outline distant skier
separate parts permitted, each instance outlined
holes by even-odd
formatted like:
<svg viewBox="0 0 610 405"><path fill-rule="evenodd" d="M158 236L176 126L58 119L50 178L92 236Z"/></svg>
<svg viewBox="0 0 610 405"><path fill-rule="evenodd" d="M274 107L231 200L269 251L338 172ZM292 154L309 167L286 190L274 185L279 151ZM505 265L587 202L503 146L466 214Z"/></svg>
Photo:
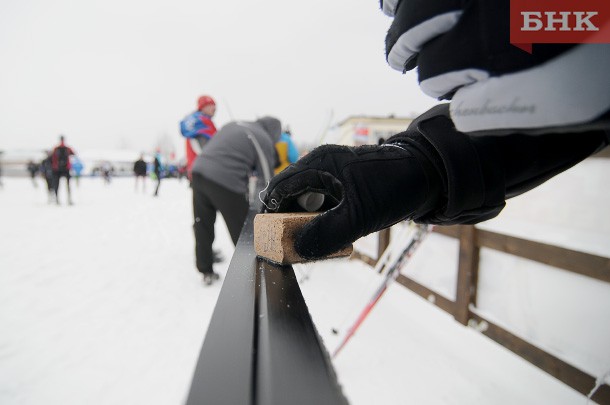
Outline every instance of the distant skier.
<svg viewBox="0 0 610 405"><path fill-rule="evenodd" d="M44 178L47 185L47 189L48 203L55 201L55 198L53 182L52 157L52 151L46 151L47 157L39 164L39 171L42 177Z"/></svg>
<svg viewBox="0 0 610 405"><path fill-rule="evenodd" d="M198 98L197 110L186 116L180 123L180 129L182 134L186 139L186 163L187 175L190 181L192 178L192 166L197 156L201 154L202 149L206 142L212 138L217 131L212 119L216 110L216 105L214 99L206 94Z"/></svg>
<svg viewBox="0 0 610 405"><path fill-rule="evenodd" d="M30 175L31 180L35 188L37 187L36 176L39 170L39 166L31 160L29 160L27 164L27 169Z"/></svg>
<svg viewBox="0 0 610 405"><path fill-rule="evenodd" d="M187 175L187 171L186 164L180 164L178 167L178 179L181 181L184 177L188 177Z"/></svg>
<svg viewBox="0 0 610 405"><path fill-rule="evenodd" d="M153 171L156 178L157 182L156 188L154 193L153 196L157 197L160 186L161 180L163 176L162 163L160 151L157 151L154 158L154 164Z"/></svg>
<svg viewBox="0 0 610 405"><path fill-rule="evenodd" d="M70 184L70 168L71 170L70 156L76 155L73 150L65 144L65 138L62 134L60 137L60 144L53 149L51 160L51 164L53 176L53 186L55 197L55 203L60 204L58 195L59 183L62 177L66 177L66 186L69 206L73 204L71 197Z"/></svg>
<svg viewBox="0 0 610 405"><path fill-rule="evenodd" d="M112 171L113 173L113 168L110 162L106 161L102 163L101 170L103 180L106 185L109 185L111 181Z"/></svg>
<svg viewBox="0 0 610 405"><path fill-rule="evenodd" d="M73 156L71 160L72 171L73 171L77 187L79 187L79 183L82 172L84 168L84 166L81 160L77 156Z"/></svg>
<svg viewBox="0 0 610 405"><path fill-rule="evenodd" d="M145 192L146 186L147 163L143 160L143 153L138 160L134 164L133 170L135 178L135 190L137 191L138 187L138 183L141 182L142 184L142 192Z"/></svg>

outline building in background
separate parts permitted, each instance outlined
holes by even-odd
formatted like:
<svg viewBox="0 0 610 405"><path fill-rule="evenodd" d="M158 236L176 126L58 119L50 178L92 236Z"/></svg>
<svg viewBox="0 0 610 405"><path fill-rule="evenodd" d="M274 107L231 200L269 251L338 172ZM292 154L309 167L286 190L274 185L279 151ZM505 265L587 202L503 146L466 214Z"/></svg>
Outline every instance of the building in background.
<svg viewBox="0 0 610 405"><path fill-rule="evenodd" d="M334 143L351 146L355 146L375 144L382 138L386 140L393 135L404 131L413 120L415 118L397 117L391 115L386 117L374 116L351 116L340 122L333 129L333 133Z"/></svg>

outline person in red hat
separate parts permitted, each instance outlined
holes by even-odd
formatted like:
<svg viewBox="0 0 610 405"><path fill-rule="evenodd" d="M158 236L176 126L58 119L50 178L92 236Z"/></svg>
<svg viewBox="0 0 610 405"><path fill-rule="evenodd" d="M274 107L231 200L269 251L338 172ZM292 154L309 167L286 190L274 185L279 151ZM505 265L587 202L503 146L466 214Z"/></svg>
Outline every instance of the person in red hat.
<svg viewBox="0 0 610 405"><path fill-rule="evenodd" d="M216 104L213 98L207 95L203 95L198 98L197 105L197 110L189 114L181 121L180 125L181 133L186 139L187 177L191 180L191 171L194 160L200 154L202 149L206 142L214 136L217 131L212 119L216 111Z"/></svg>

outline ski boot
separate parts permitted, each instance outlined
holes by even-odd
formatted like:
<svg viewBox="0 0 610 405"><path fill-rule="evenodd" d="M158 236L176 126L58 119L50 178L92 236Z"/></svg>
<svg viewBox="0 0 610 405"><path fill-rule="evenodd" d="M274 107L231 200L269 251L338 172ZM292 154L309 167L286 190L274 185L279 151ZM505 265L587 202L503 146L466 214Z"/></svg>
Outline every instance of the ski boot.
<svg viewBox="0 0 610 405"><path fill-rule="evenodd" d="M214 272L210 273L204 273L203 276L203 280L205 285L207 286L211 285L214 281L219 280L219 274L218 274Z"/></svg>

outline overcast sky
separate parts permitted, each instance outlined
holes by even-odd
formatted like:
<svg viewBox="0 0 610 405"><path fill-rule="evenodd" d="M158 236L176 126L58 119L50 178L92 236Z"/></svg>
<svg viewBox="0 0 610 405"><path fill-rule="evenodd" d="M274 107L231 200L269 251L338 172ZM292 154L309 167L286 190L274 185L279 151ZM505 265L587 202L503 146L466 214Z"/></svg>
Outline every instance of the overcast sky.
<svg viewBox="0 0 610 405"><path fill-rule="evenodd" d="M1 0L0 5L0 149L27 148L46 148L56 143L59 134L65 134L69 144L76 149L113 148L121 147L149 151L164 133L175 140L179 156L183 154L177 122L193 109L199 94L210 94L217 100L218 108L215 120L218 127L233 119L251 120L263 115L273 115L289 126L298 142L316 142L332 114L333 124L355 114L408 116L423 112L437 102L419 91L415 74L402 74L388 67L384 55L384 39L391 20L380 11L378 0L256 0L213 1L209 0Z"/></svg>

